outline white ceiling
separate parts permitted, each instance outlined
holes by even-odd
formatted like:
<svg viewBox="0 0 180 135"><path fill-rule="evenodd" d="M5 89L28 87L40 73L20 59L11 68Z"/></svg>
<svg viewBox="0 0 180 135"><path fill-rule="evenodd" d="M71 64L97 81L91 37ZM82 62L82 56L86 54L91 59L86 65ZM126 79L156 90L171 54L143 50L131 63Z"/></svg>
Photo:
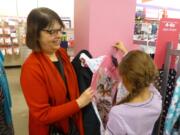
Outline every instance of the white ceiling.
<svg viewBox="0 0 180 135"><path fill-rule="evenodd" d="M136 0L137 2L137 4L141 4L154 6L158 6L166 8L180 9L180 0L154 0L147 2L142 3L141 1L143 0Z"/></svg>

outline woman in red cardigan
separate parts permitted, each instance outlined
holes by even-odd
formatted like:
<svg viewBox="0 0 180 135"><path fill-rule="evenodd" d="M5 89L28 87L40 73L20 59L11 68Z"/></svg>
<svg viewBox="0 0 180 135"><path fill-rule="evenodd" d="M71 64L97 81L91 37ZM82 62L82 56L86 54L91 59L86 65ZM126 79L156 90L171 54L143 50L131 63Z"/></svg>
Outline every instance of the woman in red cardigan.
<svg viewBox="0 0 180 135"><path fill-rule="evenodd" d="M80 135L84 135L83 127L82 122L82 115L80 109L84 107L89 104L93 96L93 92L90 87L83 93L79 97L79 92L77 80L74 70L71 64L67 55L66 51L60 48L60 40L61 34L64 28L64 24L60 18L55 12L50 9L46 8L37 8L32 10L28 16L27 20L27 24L26 43L29 48L32 49L32 53L28 57L24 63L22 67L21 76L21 86L26 100L29 108L29 135L50 135L50 125L54 125L65 134L68 134L71 128L69 121L71 119L76 128Z"/></svg>

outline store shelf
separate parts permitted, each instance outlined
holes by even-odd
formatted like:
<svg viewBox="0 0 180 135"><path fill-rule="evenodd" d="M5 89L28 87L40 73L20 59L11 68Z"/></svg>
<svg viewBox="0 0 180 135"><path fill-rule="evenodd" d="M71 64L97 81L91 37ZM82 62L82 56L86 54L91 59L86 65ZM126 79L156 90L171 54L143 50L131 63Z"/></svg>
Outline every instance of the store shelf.
<svg viewBox="0 0 180 135"><path fill-rule="evenodd" d="M143 45L155 46L156 42L155 44L155 41L151 41L141 40L133 40L133 42L134 44Z"/></svg>
<svg viewBox="0 0 180 135"><path fill-rule="evenodd" d="M24 62L28 55L30 54L31 50L29 49L25 46L21 46L19 51L20 51L18 55L13 53L14 54L9 55L5 55L4 58L4 66L7 67L14 67L21 66Z"/></svg>

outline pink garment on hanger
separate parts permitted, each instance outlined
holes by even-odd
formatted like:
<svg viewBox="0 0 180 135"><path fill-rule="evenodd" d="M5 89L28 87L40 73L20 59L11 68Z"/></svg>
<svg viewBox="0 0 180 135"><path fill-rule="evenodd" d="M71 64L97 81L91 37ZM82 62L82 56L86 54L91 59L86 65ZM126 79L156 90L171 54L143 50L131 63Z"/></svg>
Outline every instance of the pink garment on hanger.
<svg viewBox="0 0 180 135"><path fill-rule="evenodd" d="M103 60L97 71L93 74L93 76L91 84L91 88L95 90L95 103L101 120L104 128L106 125L108 118L108 114L110 110L113 105L113 101L116 100L115 94L118 88L118 85L120 81L119 73L118 72L118 68L113 64L112 60L112 56L116 58L118 62L118 64L121 59L122 58L120 54L117 50L113 49L112 49L109 55L106 56Z"/></svg>

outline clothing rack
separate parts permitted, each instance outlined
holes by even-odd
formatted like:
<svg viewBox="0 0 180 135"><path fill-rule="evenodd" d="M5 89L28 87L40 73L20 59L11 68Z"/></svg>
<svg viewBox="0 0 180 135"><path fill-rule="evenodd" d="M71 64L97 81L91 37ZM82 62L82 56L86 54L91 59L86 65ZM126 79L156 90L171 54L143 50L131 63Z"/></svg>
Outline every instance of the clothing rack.
<svg viewBox="0 0 180 135"><path fill-rule="evenodd" d="M161 90L160 90L162 97L163 104L164 104L167 90L168 81L168 77L171 63L171 60L172 56L175 56L176 58L179 57L179 59L176 66L177 67L176 70L177 68L176 73L176 80L180 75L180 50L176 50L171 47L173 47L173 43L172 42L168 42L167 44L166 53L164 65L163 74L164 74L163 77ZM161 121L161 116L160 118L160 123ZM180 123L179 121L179 125L180 127Z"/></svg>
<svg viewBox="0 0 180 135"><path fill-rule="evenodd" d="M164 101L166 94L168 79L169 72L171 61L171 56L177 56L175 57L179 56L180 59L180 50L178 50L172 49L172 42L168 42L167 44L166 55L165 60L163 73L164 73L162 82L162 86L161 93L163 98L163 102ZM178 60L177 67L176 80L180 75L180 60Z"/></svg>

